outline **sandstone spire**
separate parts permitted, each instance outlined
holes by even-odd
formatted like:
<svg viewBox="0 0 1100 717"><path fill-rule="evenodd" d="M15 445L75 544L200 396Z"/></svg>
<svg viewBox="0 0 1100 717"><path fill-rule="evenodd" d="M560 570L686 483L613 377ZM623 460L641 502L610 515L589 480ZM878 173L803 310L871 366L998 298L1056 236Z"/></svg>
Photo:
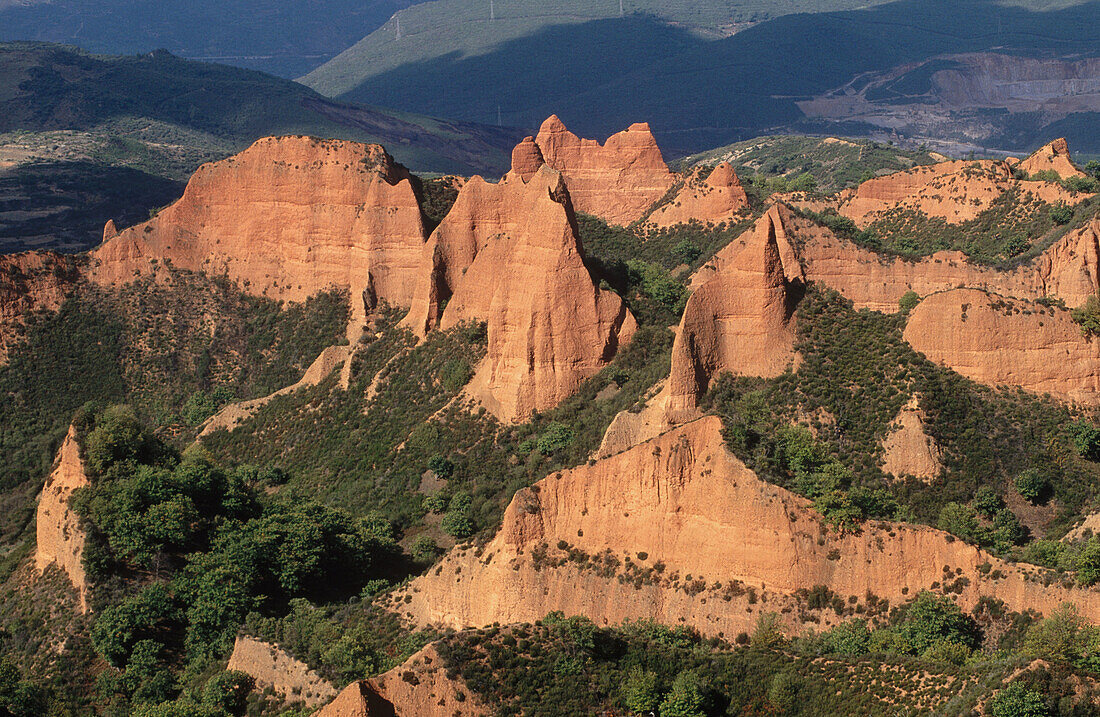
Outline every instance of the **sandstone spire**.
<svg viewBox="0 0 1100 717"><path fill-rule="evenodd" d="M36 540L35 565L40 574L48 567L55 564L65 572L78 593L80 609L84 613L88 608L87 594L88 586L82 561L86 537L80 525L80 520L70 507L70 499L76 490L89 484L79 453L75 427L71 427L59 450L55 467L47 479L40 495L36 518Z"/></svg>
<svg viewBox="0 0 1100 717"><path fill-rule="evenodd" d="M521 420L534 411L551 407L574 392L582 381L602 368L630 338L636 322L617 294L600 289L585 266L569 199L560 173L544 165L525 183L516 176L493 186L476 176L462 188L455 205L430 238L422 262L424 270L407 322L419 334L437 325L446 330L464 321L487 321L488 355L476 372L470 389L494 414L505 420Z"/></svg>
<svg viewBox="0 0 1100 717"><path fill-rule="evenodd" d="M1070 156L1067 139L1063 138L1058 138L1040 148L1019 164L1019 168L1030 174L1047 171L1053 171L1063 179L1074 177L1085 177L1086 175L1074 165Z"/></svg>
<svg viewBox="0 0 1100 717"><path fill-rule="evenodd" d="M693 293L686 306L674 344L669 384L670 394L669 414L676 421L683 421L692 415L702 394L706 392L713 378L726 370L736 374L772 377L782 373L793 358L793 312L803 290L803 269L788 238L784 224L792 212L784 205L776 204L747 232L720 252L718 273Z"/></svg>

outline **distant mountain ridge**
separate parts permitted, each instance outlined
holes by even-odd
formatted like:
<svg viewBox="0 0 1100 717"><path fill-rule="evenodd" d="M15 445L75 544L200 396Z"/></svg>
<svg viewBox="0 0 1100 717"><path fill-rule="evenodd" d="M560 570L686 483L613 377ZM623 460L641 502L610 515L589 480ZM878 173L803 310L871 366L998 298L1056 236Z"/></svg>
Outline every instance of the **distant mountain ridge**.
<svg viewBox="0 0 1100 717"><path fill-rule="evenodd" d="M390 106L469 120L531 126L553 112L585 135L603 137L634 120L648 120L669 156L682 155L777 130L853 135L881 129L865 123L810 117L797 104L851 82L857 77L952 53L996 52L1009 55L1088 56L1100 45L1100 2L999 4L988 0L964 0L954 3L911 0L824 12L781 15L720 39L702 34L703 25L674 21L669 13L629 14L582 21L543 24L527 33L498 6L499 19L477 18L465 3L455 0L414 7L403 12L400 40L391 22L301 80L324 93L349 101L366 98ZM981 118L1021 145L1001 148L1020 151L1042 144L1054 131L1030 128L1025 136L1010 131L1017 115L1001 118L993 110ZM1063 131L1077 147L1091 151L1086 142L1096 123L1070 113ZM418 34L417 18L432 13L434 25Z"/></svg>

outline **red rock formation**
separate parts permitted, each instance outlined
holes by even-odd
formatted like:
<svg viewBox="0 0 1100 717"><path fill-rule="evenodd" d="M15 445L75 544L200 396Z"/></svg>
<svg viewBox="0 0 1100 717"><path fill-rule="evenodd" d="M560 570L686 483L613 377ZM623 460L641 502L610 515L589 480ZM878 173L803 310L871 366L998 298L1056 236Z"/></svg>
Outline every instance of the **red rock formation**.
<svg viewBox="0 0 1100 717"><path fill-rule="evenodd" d="M59 450L56 465L46 481L39 498L36 520L36 541L35 564L39 574L54 563L65 572L78 593L81 612L87 612L88 584L82 563L82 559L86 536L80 525L80 518L70 509L69 502L74 491L89 484L80 456L75 427L71 427Z"/></svg>
<svg viewBox="0 0 1100 717"><path fill-rule="evenodd" d="M1084 338L1066 310L1002 297L973 289L957 289L928 296L911 312L904 333L905 338L915 350L973 380L991 386L1007 385L1089 405L1100 405L1100 341Z"/></svg>
<svg viewBox="0 0 1100 717"><path fill-rule="evenodd" d="M991 160L969 161L957 160L922 166L865 181L842 197L840 212L861 227L867 226L888 211L909 210L944 219L949 223L959 223L974 219L1008 191L1016 188L1023 194L1051 203L1061 201L1073 205L1083 201L1088 195L1071 193L1056 183L1043 181L1019 181L1013 178L1011 169L1006 163Z"/></svg>
<svg viewBox="0 0 1100 717"><path fill-rule="evenodd" d="M546 163L563 174L575 208L579 211L596 215L613 224L626 225L642 217L651 205L663 196L674 185L675 177L668 169L648 125L644 123L633 124L625 131L612 136L601 146L596 140L582 139L570 132L555 114L544 122L535 140Z"/></svg>
<svg viewBox="0 0 1100 717"><path fill-rule="evenodd" d="M535 142L533 137L528 136L512 150L510 176L514 176L526 182L532 177L545 162L539 147Z"/></svg>
<svg viewBox="0 0 1100 717"><path fill-rule="evenodd" d="M1086 175L1075 166L1071 159L1067 142L1065 138L1059 138L1043 146L1019 164L1019 168L1029 174L1040 172L1053 171L1064 179L1072 177L1085 177Z"/></svg>
<svg viewBox="0 0 1100 717"><path fill-rule="evenodd" d="M22 333L24 315L28 312L38 310L55 311L60 307L64 299L81 280L81 267L84 262L82 258L59 255L52 252L31 251L14 254L0 255L0 363L4 362L12 345L18 341Z"/></svg>
<svg viewBox="0 0 1100 717"><path fill-rule="evenodd" d="M308 707L317 707L333 699L337 694L336 689L304 663L292 657L277 646L246 636L238 636L226 669L240 671L253 677L257 689L261 691L270 687L287 702L301 701Z"/></svg>
<svg viewBox="0 0 1100 717"><path fill-rule="evenodd" d="M711 380L724 371L744 375L771 377L781 374L792 362L794 334L792 318L803 284L803 270L784 227L791 219L791 211L782 205L774 205L751 230L722 250L716 273L692 294L686 306L674 344L669 384L670 396L669 411L674 420L683 421L692 414L701 395L706 392Z"/></svg>
<svg viewBox="0 0 1100 717"><path fill-rule="evenodd" d="M481 717L491 713L460 681L448 679L442 660L433 645L428 645L397 667L376 678L354 682L346 688L330 703L317 713L314 717ZM408 679L409 672L414 679Z"/></svg>
<svg viewBox="0 0 1100 717"><path fill-rule="evenodd" d="M702 168L695 169L672 201L661 206L649 216L646 223L661 228L697 220L705 225L716 225L733 221L749 207L748 198L732 166L727 161L715 166L706 180L699 179Z"/></svg>
<svg viewBox="0 0 1100 717"><path fill-rule="evenodd" d="M927 481L937 477L943 468L941 461L942 451L936 443L925 431L925 417L919 406L919 397L913 396L910 402L902 408L890 427L890 432L883 441L884 458L883 471L900 479L906 476L916 477Z"/></svg>
<svg viewBox="0 0 1100 717"><path fill-rule="evenodd" d="M526 418L532 411L547 409L573 393L582 381L603 367L632 335L636 322L617 294L600 289L585 267L568 196L559 173L543 166L527 183L515 177L494 186L474 177L462 190L454 206L430 238L423 260L426 269L407 321L420 334L437 324L445 330L465 321L487 321L488 354L473 378L470 390L496 415L506 421Z"/></svg>
<svg viewBox="0 0 1100 717"><path fill-rule="evenodd" d="M118 231L116 225L113 219L108 219L104 226L102 240L104 243L118 235Z"/></svg>
<svg viewBox="0 0 1100 717"><path fill-rule="evenodd" d="M1068 306L1079 306L1100 289L1100 218L1066 236L1029 263L1011 271L1002 271L969 263L961 252L938 252L919 261L892 259L864 249L821 228L802 225L790 230L799 236L799 254L808 279L819 282L837 290L853 301L856 307L888 312L896 311L900 297L909 290L924 295L956 287L973 287L1025 298L1055 297L1063 299Z"/></svg>
<svg viewBox="0 0 1100 717"><path fill-rule="evenodd" d="M552 610L584 615L603 625L648 617L670 625L688 624L705 634L730 636L751 628L761 610L781 612L799 631L801 606L793 593L808 586L824 585L842 597L864 598L869 591L896 606L943 579L945 565L970 581L957 596L961 607L969 610L983 595L1002 599L1010 610L1050 612L1066 600L1073 600L1088 619L1100 622L1100 591L1044 585L1038 569L1006 563L940 531L912 524L866 523L861 533L840 535L826 528L807 500L762 481L724 448L719 418L707 416L615 456L551 475L516 495L506 512L500 532L484 548L457 547L436 568L388 598L390 606L418 625L437 624L455 628L537 620ZM570 560L558 541L591 557L585 564ZM839 620L830 609L816 614L825 626ZM645 570L661 562L664 572Z"/></svg>
<svg viewBox="0 0 1100 717"><path fill-rule="evenodd" d="M170 262L174 267L226 276L242 283L248 292L297 302L333 285L350 288L353 299L353 320L360 325L364 310L357 298L365 295L399 305L410 305L425 234L420 209L408 173L377 145L301 137L262 138L237 156L200 167L191 178L181 199L143 224L122 231L94 252L93 280L104 283L125 283L138 274L153 271L157 262Z"/></svg>

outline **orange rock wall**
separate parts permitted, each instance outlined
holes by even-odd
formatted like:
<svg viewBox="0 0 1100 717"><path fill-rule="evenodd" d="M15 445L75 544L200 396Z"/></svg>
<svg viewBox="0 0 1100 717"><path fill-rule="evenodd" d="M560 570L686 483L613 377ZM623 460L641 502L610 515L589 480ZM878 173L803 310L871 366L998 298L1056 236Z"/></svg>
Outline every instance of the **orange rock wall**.
<svg viewBox="0 0 1100 717"><path fill-rule="evenodd" d="M152 271L156 261L237 280L249 292L298 302L333 285L351 289L354 318L363 317L362 294L398 305L410 305L425 235L420 209L408 172L376 145L301 137L272 137L261 139L235 157L201 166L191 178L182 198L143 224L125 229L94 252L93 280L103 283L125 283L138 274Z"/></svg>
<svg viewBox="0 0 1100 717"><path fill-rule="evenodd" d="M1007 385L1088 405L1100 405L1100 342L1082 337L1079 327L1065 310L1002 297L973 289L958 289L930 295L910 313L904 336L913 348L935 362L943 364L970 379L991 386Z"/></svg>
<svg viewBox="0 0 1100 717"><path fill-rule="evenodd" d="M1043 146L1019 164L1019 168L1029 174L1047 171L1053 171L1065 179L1072 177L1082 177L1087 176L1075 166L1071 159L1067 142L1065 138L1059 138Z"/></svg>
<svg viewBox="0 0 1100 717"><path fill-rule="evenodd" d="M47 478L39 499L36 517L36 541L35 564L39 574L54 563L65 572L78 593L81 612L88 610L88 584L82 562L83 551L86 539L79 517L70 508L69 502L74 491L89 484L80 456L75 427L71 427L60 448L54 469Z"/></svg>
<svg viewBox="0 0 1100 717"><path fill-rule="evenodd" d="M476 177L463 187L454 207L430 238L423 261L433 269L426 271L407 321L420 333L437 323L445 330L466 321L487 321L488 351L471 384L471 392L502 420L524 420L532 411L550 408L574 392L580 383L606 365L631 336L637 324L617 294L600 289L585 267L570 203L560 173L544 166L526 183L517 177L493 186Z"/></svg>
<svg viewBox="0 0 1100 717"><path fill-rule="evenodd" d="M289 655L277 646L246 636L237 636L226 670L237 670L252 676L259 691L270 687L288 702L302 701L307 707L317 707L331 700L337 693L334 687L303 663Z"/></svg>
<svg viewBox="0 0 1100 717"><path fill-rule="evenodd" d="M707 225L716 225L733 221L749 207L748 197L731 165L724 162L715 167L705 180L699 179L700 169L694 170L685 181L683 186L670 203L661 206L648 217L646 223L661 228L694 221Z"/></svg>
<svg viewBox="0 0 1100 717"><path fill-rule="evenodd" d="M724 449L719 418L708 417L676 429L610 458L552 475L516 495L507 510L500 533L477 554L469 547L456 547L437 567L391 597L390 606L418 625L437 624L456 628L535 620L554 610L587 616L603 625L650 617L666 624L690 624L705 634L730 636L751 628L760 612L796 608L785 617L793 622L798 611L793 595L797 590L823 584L843 597L855 595L861 600L870 591L896 605L944 580L944 565L971 581L957 597L962 608L969 609L984 595L1003 599L1010 610L1050 612L1065 600L1073 600L1089 620L1100 621L1100 591L1045 586L1026 566L1011 566L938 530L908 524L868 523L860 534L841 536L825 528L807 500L764 482ZM608 550L622 562L628 557L645 568L663 562L662 578L637 584L580 568L555 547L560 540L592 556ZM754 589L760 602L725 591L735 579ZM825 626L836 621L831 610L817 614ZM685 587L699 579L705 586L694 594ZM993 569L986 574L977 569L987 562ZM554 568L549 561L563 557L563 565ZM547 551L539 563L534 555Z"/></svg>
<svg viewBox="0 0 1100 717"><path fill-rule="evenodd" d="M314 717L481 717L492 714L460 680L448 680L442 660L433 645L428 645L397 667L376 678L352 683L318 713ZM409 672L416 681L406 679Z"/></svg>
<svg viewBox="0 0 1100 717"><path fill-rule="evenodd" d="M675 177L668 169L648 125L644 123L633 124L626 130L612 136L602 145L595 140L581 139L569 131L555 114L544 122L535 140L546 163L563 174L576 210L601 217L611 224L625 225L640 219L654 202L662 198L675 182Z"/></svg>

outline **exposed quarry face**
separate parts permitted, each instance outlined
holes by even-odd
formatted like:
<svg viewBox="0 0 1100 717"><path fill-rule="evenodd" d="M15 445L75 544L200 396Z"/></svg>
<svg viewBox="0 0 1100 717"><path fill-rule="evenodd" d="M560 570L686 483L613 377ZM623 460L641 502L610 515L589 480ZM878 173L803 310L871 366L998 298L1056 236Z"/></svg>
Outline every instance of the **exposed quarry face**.
<svg viewBox="0 0 1100 717"><path fill-rule="evenodd" d="M1030 57L999 53L966 53L935 57L916 65L906 64L875 75L862 75L824 94L797 104L808 117L830 120L864 122L889 132L898 131L912 138L928 139L942 145L948 136L959 149L995 146L1010 151L1024 148L990 143L1018 134L1023 127L1039 135L1045 127L1077 112L1100 112L1100 61L1096 58L1066 57Z"/></svg>

